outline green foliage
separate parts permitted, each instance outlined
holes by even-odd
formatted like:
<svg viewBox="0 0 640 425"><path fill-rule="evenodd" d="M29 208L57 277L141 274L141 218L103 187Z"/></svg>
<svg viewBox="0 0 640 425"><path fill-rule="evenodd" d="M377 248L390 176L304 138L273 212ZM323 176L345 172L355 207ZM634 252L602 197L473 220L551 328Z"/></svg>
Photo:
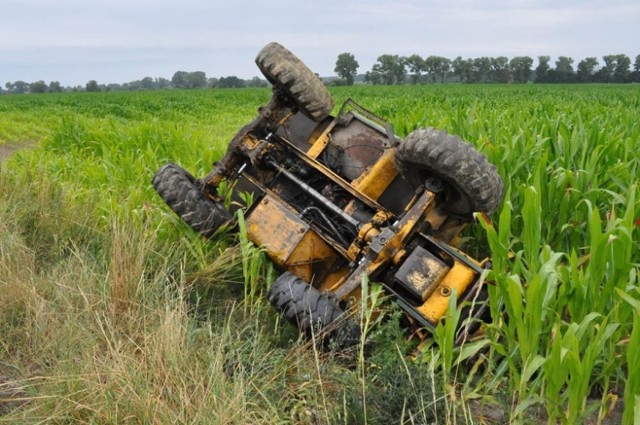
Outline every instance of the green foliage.
<svg viewBox="0 0 640 425"><path fill-rule="evenodd" d="M381 83L386 85L403 84L405 79L406 74L404 58L397 55L391 55L385 54L378 57L377 61L373 66L371 71L366 73L365 81L370 82L373 84L379 84Z"/></svg>
<svg viewBox="0 0 640 425"><path fill-rule="evenodd" d="M100 90L100 88L96 80L91 80L86 83L85 90L88 92L99 92Z"/></svg>
<svg viewBox="0 0 640 425"><path fill-rule="evenodd" d="M353 85L354 79L357 74L357 70L359 65L355 58L353 54L347 53L346 52L340 54L337 59L336 64L334 71L338 76L346 81L346 85Z"/></svg>
<svg viewBox="0 0 640 425"><path fill-rule="evenodd" d="M52 93L46 96L4 96L0 102L0 143L40 142L34 149L17 152L0 166L0 376L11 375L33 399L6 417L9 422L363 423L364 418L382 423L461 423L457 416L472 417L471 400L506 407L508 420L537 423L536 411L544 410L552 422L579 423L605 416L618 395L625 398L624 424L631 424L640 398L638 284L640 199L639 192L640 90L632 86L430 86L331 88L337 104L350 97L389 120L400 137L425 125L442 128L473 143L496 165L507 186L505 203L493 218L478 217L481 225L467 229L468 251L477 257L490 253L493 269L488 275L492 323L483 326L488 339L453 346L452 330L457 311L450 310L450 320L439 325L430 346L413 361L395 316L371 330L372 351L360 351L357 371L335 353L318 354L288 328L284 327L259 295L272 277L261 252L245 240L234 248L235 236L222 232L209 243L197 237L161 204L150 185L151 174L163 163L174 160L200 176L222 155L229 140L271 96L268 89L126 93ZM367 324L375 321L363 308Z"/></svg>

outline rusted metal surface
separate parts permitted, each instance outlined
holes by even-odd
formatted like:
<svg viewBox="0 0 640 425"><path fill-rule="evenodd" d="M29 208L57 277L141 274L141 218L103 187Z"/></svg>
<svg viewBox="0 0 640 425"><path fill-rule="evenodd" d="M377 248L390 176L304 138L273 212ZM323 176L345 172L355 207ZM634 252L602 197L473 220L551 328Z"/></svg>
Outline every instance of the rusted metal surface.
<svg viewBox="0 0 640 425"><path fill-rule="evenodd" d="M362 272L372 276L384 266L392 262L394 257L403 249L412 236L416 234L425 216L433 206L434 194L430 192L424 192L414 205L397 224L394 229L387 227L381 230L379 234L374 237L364 250L365 256L360 264L350 275L345 277L344 281L341 285L335 292L336 296L341 299L347 299L360 285Z"/></svg>
<svg viewBox="0 0 640 425"><path fill-rule="evenodd" d="M365 194L371 198L377 200L399 173L398 169L395 163L395 151L390 149L384 152L377 160L373 166L367 168L356 180L352 181L352 186L357 190Z"/></svg>
<svg viewBox="0 0 640 425"><path fill-rule="evenodd" d="M246 218L248 236L255 244L265 247L269 256L280 266L285 266L287 260L303 238L305 234L309 229L309 225L298 218L295 214L268 195L260 201Z"/></svg>
<svg viewBox="0 0 640 425"><path fill-rule="evenodd" d="M417 246L406 259L395 275L395 279L411 294L415 300L423 302L430 296L440 282L449 271L450 267L434 255L422 247Z"/></svg>
<svg viewBox="0 0 640 425"><path fill-rule="evenodd" d="M322 281L330 272L339 257L335 250L294 213L286 207L275 197L266 195L251 211L246 218L248 236L256 244L265 248L268 255L275 263L309 282Z"/></svg>
<svg viewBox="0 0 640 425"><path fill-rule="evenodd" d="M218 186L225 181L232 190L232 210L245 209L248 238L263 248L280 270L288 271L346 304L359 299L363 274L380 281L416 327L432 328L446 313L452 294L469 297L471 285L478 285L482 265L449 245L463 227L464 222L436 206L442 197L436 184L426 185L422 173L411 183L404 168L400 173L401 155L406 144L396 137L389 123L349 99L344 103L336 117L330 115L333 101L321 82L283 47L271 43L265 52L275 52L273 57L261 52L258 64L273 85L273 95L268 104L260 108L257 118L241 129L232 140L226 153L205 178L196 180L199 189L214 202L223 203L224 194L217 194ZM293 85L296 75L305 77ZM293 67L282 73L284 65ZM286 65L284 57L294 61Z"/></svg>
<svg viewBox="0 0 640 425"><path fill-rule="evenodd" d="M279 136L284 137L296 144L297 147L304 151L309 149L310 145L308 140L313 137L313 134L318 126L318 124L309 118L302 112L299 112L294 115L283 125L277 129L276 134Z"/></svg>
<svg viewBox="0 0 640 425"><path fill-rule="evenodd" d="M283 138L281 140L291 148L293 154L306 164L327 177L333 182L366 205L375 210L388 211L384 207L364 193L357 190L348 182L346 181L339 175L315 159L310 157L300 150L291 142Z"/></svg>
<svg viewBox="0 0 640 425"><path fill-rule="evenodd" d="M385 151L384 145L387 143L387 136L375 130L359 120L355 119L351 119L347 126L337 126L331 136L331 143L338 148L340 152L337 162L337 171L348 180L353 180L359 177L368 167L372 166Z"/></svg>

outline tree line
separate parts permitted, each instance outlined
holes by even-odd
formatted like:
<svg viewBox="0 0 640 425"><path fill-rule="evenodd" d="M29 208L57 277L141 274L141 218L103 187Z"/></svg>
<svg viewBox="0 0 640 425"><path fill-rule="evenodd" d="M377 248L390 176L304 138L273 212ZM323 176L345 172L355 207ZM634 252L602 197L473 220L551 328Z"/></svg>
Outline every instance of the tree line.
<svg viewBox="0 0 640 425"><path fill-rule="evenodd" d="M429 56L424 58L419 55L404 56L384 54L377 58L377 62L364 75L362 79L364 83L389 85L410 83L414 84L454 82L471 83L621 83L640 82L640 55L636 55L632 69L630 59L626 54L604 55L601 64L597 57L589 57L580 61L574 70L574 60L567 56L559 56L552 67L550 56L538 56L537 66L533 69L534 59L528 56L518 56L511 58L503 56L493 57L465 58L459 56L452 60L441 56ZM352 53L342 53L338 57L334 71L341 78L332 83L336 85L353 85L358 76L357 71L359 64Z"/></svg>
<svg viewBox="0 0 640 425"><path fill-rule="evenodd" d="M0 86L0 94L9 94L69 92L76 92L80 91L93 92L124 91L156 90L171 89L230 88L257 87L268 87L268 81L255 77L249 80L244 80L234 76L229 76L217 78L208 78L205 72L201 71L190 72L182 71L176 71L171 79L146 77L142 79L120 84L100 84L95 80L90 80L84 85L62 87L59 81L52 81L48 84L42 80L30 83L22 81L7 82L4 89Z"/></svg>
<svg viewBox="0 0 640 425"><path fill-rule="evenodd" d="M459 56L452 60L445 57L432 55L424 58L417 54L406 56L386 54L379 56L373 67L362 76L357 73L359 65L354 55L348 52L338 55L334 71L339 78L326 80L329 85L353 85L356 81L376 85L447 83L621 83L640 83L640 55L636 56L632 66L631 60L626 54L604 55L601 62L595 57L588 57L580 61L574 70L574 60L567 56L559 56L552 66L550 56L537 56L537 66L533 69L534 59L528 56L463 58ZM171 79L149 77L121 84L100 84L95 80L90 80L83 86L63 86L57 81L52 81L48 84L41 80L29 83L23 81L7 82L4 88L0 87L0 94L40 93L70 91L104 92L109 91L128 91L172 89L267 87L270 83L256 76L247 81L234 76L210 78L202 71L189 72L177 70Z"/></svg>

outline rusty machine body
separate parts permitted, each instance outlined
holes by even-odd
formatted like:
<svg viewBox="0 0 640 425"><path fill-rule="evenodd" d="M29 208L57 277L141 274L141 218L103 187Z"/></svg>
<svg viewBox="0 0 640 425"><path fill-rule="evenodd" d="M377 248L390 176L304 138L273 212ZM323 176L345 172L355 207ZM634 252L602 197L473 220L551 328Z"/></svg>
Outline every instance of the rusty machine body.
<svg viewBox="0 0 640 425"><path fill-rule="evenodd" d="M503 184L494 167L470 145L442 131L420 128L401 141L387 122L348 99L335 116L330 115L334 103L324 86L312 72L285 48L273 42L259 52L256 62L273 86L273 96L268 104L260 108L258 116L234 137L226 154L206 177L198 180L174 164L165 165L154 176L154 187L170 207L198 232L208 237L232 217L235 208L243 208L249 239L263 248L282 273L269 290L268 300L304 332L334 324L359 297L363 274L382 285L416 327L433 327L446 313L450 298L455 292L460 303L482 292L483 261L477 261L454 246L455 239L475 211L493 212L502 199ZM232 211L224 209L217 188L224 179L233 185ZM244 203L248 198L254 200L250 206Z"/></svg>

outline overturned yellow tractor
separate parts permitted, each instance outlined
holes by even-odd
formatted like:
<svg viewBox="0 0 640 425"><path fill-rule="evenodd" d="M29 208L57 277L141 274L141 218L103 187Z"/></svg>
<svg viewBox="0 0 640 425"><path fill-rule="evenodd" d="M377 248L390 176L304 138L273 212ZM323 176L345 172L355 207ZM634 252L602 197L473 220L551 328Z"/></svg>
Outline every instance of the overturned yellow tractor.
<svg viewBox="0 0 640 425"><path fill-rule="evenodd" d="M282 273L268 291L268 301L306 333L334 326L359 297L363 274L382 285L390 297L395 300L415 327L432 328L446 313L452 294L457 294L459 304L471 299L484 299L486 289L480 276L486 261L476 261L451 244L475 212L491 213L499 206L503 195L503 183L494 166L470 145L456 136L431 128L418 129L402 140L395 135L389 123L348 99L334 116L330 115L334 105L332 97L318 77L287 49L276 43L270 43L259 52L255 62L273 87L273 95L268 104L259 108L258 116L239 131L231 141L227 152L206 177L196 179L177 165L167 164L158 170L153 179L153 186L170 208L197 232L209 237L222 225L232 219L234 211L226 210L217 191L218 185L225 180L233 187L233 208L243 208L249 238L264 249ZM483 306L466 312L473 318L483 314ZM253 199L252 205L245 205L243 199Z"/></svg>

